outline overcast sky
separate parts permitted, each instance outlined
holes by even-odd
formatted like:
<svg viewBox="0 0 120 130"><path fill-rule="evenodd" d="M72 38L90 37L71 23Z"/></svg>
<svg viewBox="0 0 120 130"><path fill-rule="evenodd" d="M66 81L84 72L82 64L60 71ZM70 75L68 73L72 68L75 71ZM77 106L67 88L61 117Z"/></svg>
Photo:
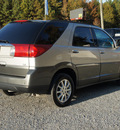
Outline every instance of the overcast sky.
<svg viewBox="0 0 120 130"><path fill-rule="evenodd" d="M102 2L106 2L108 0L102 0ZM87 0L90 1L92 0ZM100 3L100 0L99 1Z"/></svg>
<svg viewBox="0 0 120 130"><path fill-rule="evenodd" d="M106 2L108 0L103 0L101 1ZM99 0L99 1L100 1L101 0ZM112 1L113 1L114 0L112 0Z"/></svg>
<svg viewBox="0 0 120 130"><path fill-rule="evenodd" d="M106 2L106 0L101 0L104 2Z"/></svg>

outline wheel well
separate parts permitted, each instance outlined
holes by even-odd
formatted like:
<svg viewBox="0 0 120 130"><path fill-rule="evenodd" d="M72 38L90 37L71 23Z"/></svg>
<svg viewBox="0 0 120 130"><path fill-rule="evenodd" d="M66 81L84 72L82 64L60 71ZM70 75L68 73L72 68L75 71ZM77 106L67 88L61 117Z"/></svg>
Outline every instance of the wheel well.
<svg viewBox="0 0 120 130"><path fill-rule="evenodd" d="M75 87L76 90L76 75L74 71L74 70L67 68L63 68L65 69L61 69L55 73L51 81L51 83L49 91L51 91L52 87L52 82L55 76L59 74L60 73L64 73L69 75L73 80Z"/></svg>

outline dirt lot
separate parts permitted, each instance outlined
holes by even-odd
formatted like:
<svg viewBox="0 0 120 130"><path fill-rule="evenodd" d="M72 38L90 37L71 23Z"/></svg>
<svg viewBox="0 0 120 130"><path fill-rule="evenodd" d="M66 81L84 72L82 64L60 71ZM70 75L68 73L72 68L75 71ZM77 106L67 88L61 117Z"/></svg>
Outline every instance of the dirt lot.
<svg viewBox="0 0 120 130"><path fill-rule="evenodd" d="M106 83L89 87L87 88L82 89L78 90L74 99L70 105L64 108L59 108L46 99L50 97L46 95L40 95L39 97L29 96L29 94L24 94L18 95L14 97L10 97L6 96L0 89L0 130L60 130L113 130L120 130L120 86L116 85L115 82L109 82L111 83Z"/></svg>

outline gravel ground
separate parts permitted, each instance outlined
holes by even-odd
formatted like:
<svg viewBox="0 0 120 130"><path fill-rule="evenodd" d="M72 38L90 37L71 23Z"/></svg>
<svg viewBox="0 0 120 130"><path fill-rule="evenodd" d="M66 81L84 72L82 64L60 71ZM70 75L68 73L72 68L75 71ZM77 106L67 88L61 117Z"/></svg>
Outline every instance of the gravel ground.
<svg viewBox="0 0 120 130"><path fill-rule="evenodd" d="M81 89L77 92L75 97L70 105L64 108L59 108L53 104L48 100L46 100L50 97L46 95L41 95L38 97L33 96L33 97L28 94L24 94L18 95L14 97L10 97L6 96L0 89L0 130L120 130L120 86L116 85L115 82L109 82L111 83L106 83L89 87L87 88Z"/></svg>

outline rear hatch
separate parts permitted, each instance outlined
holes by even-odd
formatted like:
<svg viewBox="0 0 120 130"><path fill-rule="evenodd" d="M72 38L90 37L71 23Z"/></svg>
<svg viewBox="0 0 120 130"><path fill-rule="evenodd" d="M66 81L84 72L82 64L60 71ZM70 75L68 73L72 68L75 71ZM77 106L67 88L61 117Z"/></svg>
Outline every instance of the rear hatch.
<svg viewBox="0 0 120 130"><path fill-rule="evenodd" d="M33 48L32 49L34 48L34 42L41 29L45 23L43 21L39 22L35 22L24 20L20 20L22 21L18 21L10 23L4 27L0 30L0 75L5 75L16 76L25 77L29 70L29 57L30 57L34 56L33 52L34 51L29 49ZM31 53L29 52L31 51Z"/></svg>

